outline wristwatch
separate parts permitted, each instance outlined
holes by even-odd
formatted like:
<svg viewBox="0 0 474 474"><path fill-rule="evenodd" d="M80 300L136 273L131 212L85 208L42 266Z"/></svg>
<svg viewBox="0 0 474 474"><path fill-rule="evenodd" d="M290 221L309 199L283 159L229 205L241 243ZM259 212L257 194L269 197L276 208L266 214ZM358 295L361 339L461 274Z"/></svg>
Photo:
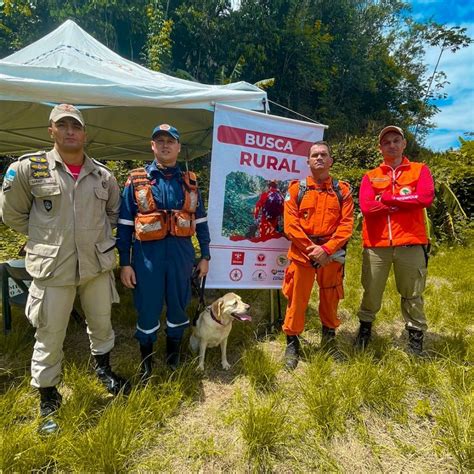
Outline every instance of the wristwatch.
<svg viewBox="0 0 474 474"><path fill-rule="evenodd" d="M201 259L209 261L211 260L211 256L209 255L203 255L205 256L201 256Z"/></svg>

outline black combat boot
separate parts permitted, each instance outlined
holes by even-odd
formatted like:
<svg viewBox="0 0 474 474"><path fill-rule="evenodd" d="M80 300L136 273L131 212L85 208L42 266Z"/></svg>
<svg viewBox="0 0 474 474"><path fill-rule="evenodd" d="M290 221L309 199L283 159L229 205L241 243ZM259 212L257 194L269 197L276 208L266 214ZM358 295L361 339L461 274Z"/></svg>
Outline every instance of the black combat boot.
<svg viewBox="0 0 474 474"><path fill-rule="evenodd" d="M129 395L131 387L129 382L112 371L110 364L110 352L105 354L94 355L95 361L95 371L99 379L106 388L110 394L117 395L122 391L125 395Z"/></svg>
<svg viewBox="0 0 474 474"><path fill-rule="evenodd" d="M62 401L62 397L54 385L50 387L40 387L38 388L40 395L40 416L44 418L49 416L56 412L60 408Z"/></svg>
<svg viewBox="0 0 474 474"><path fill-rule="evenodd" d="M53 416L60 407L62 402L62 397L54 385L49 387L40 387L38 388L40 395L40 415L43 419L38 430L41 435L47 435L55 433L59 430L59 425Z"/></svg>
<svg viewBox="0 0 474 474"><path fill-rule="evenodd" d="M331 356L334 360L338 361L342 361L346 359L346 357L344 353L340 351L337 345L336 338L336 329L327 327L323 325L322 328L321 349Z"/></svg>
<svg viewBox="0 0 474 474"><path fill-rule="evenodd" d="M336 331L334 328L330 328L323 325L322 327L322 331L321 346L323 347L327 347L334 346L335 344Z"/></svg>
<svg viewBox="0 0 474 474"><path fill-rule="evenodd" d="M300 346L300 342L298 336L294 335L286 335L287 342L287 346L285 352L285 368L288 370L294 370L297 366L299 359Z"/></svg>
<svg viewBox="0 0 474 474"><path fill-rule="evenodd" d="M152 376L152 364L153 344L149 343L151 344L145 345L140 345L141 361L139 370L141 381L145 383L149 381Z"/></svg>
<svg viewBox="0 0 474 474"><path fill-rule="evenodd" d="M409 335L408 344L408 351L412 354L418 356L424 356L423 349L423 342L424 336L423 331L416 329L408 329L408 337Z"/></svg>
<svg viewBox="0 0 474 474"><path fill-rule="evenodd" d="M168 336L166 340L166 363L173 372L178 368L180 361L180 352L181 338L172 338Z"/></svg>
<svg viewBox="0 0 474 474"><path fill-rule="evenodd" d="M355 343L355 347L362 350L366 348L371 338L372 322L360 321L359 331L356 337Z"/></svg>

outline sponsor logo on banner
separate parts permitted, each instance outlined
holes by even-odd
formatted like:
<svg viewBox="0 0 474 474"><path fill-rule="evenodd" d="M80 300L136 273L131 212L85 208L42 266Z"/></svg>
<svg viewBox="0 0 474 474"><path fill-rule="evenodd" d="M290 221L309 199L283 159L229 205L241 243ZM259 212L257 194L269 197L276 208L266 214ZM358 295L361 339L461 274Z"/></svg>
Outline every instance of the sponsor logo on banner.
<svg viewBox="0 0 474 474"><path fill-rule="evenodd" d="M243 265L244 263L245 252L237 251L233 251L232 253L231 264L234 265Z"/></svg>
<svg viewBox="0 0 474 474"><path fill-rule="evenodd" d="M266 258L266 255L262 253L258 253L256 257L257 263L256 261L254 265L257 267L265 267L266 265L266 263L264 263Z"/></svg>
<svg viewBox="0 0 474 474"><path fill-rule="evenodd" d="M272 280L275 281L282 281L284 278L285 270L283 269L275 269L275 268L271 270L271 272L273 276Z"/></svg>
<svg viewBox="0 0 474 474"><path fill-rule="evenodd" d="M236 282L241 280L243 275L242 271L239 269L238 269L235 268L230 271L229 276L232 281Z"/></svg>
<svg viewBox="0 0 474 474"><path fill-rule="evenodd" d="M276 261L277 265L283 267L287 265L288 261L287 257L285 254L281 254L277 256Z"/></svg>
<svg viewBox="0 0 474 474"><path fill-rule="evenodd" d="M265 271L259 269L254 272L252 276L252 280L257 281L263 281L266 279L267 275Z"/></svg>

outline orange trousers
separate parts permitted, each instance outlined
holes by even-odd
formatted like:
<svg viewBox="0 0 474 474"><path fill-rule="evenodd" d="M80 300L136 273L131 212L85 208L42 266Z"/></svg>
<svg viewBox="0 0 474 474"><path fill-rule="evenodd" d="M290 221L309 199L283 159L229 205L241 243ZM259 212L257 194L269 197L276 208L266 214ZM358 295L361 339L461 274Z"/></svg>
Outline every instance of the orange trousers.
<svg viewBox="0 0 474 474"><path fill-rule="evenodd" d="M285 273L285 278L282 290L283 294L288 300L288 304L282 329L285 334L290 335L299 335L304 331L305 315L315 278L315 275L319 288L319 316L322 324L327 327L332 328L336 328L340 325L340 321L337 315L337 311L339 300L343 298L343 282L344 268L342 264L337 262L332 262L321 268L307 267L292 261L287 269Z"/></svg>

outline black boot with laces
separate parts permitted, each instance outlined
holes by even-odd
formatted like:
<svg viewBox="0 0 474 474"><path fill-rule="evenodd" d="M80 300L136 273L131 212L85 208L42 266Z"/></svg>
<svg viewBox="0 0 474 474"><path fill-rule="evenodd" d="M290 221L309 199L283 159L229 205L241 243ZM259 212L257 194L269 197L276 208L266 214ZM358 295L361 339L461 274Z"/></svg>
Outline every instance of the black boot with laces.
<svg viewBox="0 0 474 474"><path fill-rule="evenodd" d="M287 370L292 370L296 369L299 360L300 342L298 336L294 335L286 335L287 342L287 346L285 352L285 366Z"/></svg>
<svg viewBox="0 0 474 474"><path fill-rule="evenodd" d="M97 376L102 383L111 394L116 395L121 392L126 395L130 394L131 387L129 381L119 376L112 371L110 364L110 352L105 354L94 355L95 361L95 371Z"/></svg>

